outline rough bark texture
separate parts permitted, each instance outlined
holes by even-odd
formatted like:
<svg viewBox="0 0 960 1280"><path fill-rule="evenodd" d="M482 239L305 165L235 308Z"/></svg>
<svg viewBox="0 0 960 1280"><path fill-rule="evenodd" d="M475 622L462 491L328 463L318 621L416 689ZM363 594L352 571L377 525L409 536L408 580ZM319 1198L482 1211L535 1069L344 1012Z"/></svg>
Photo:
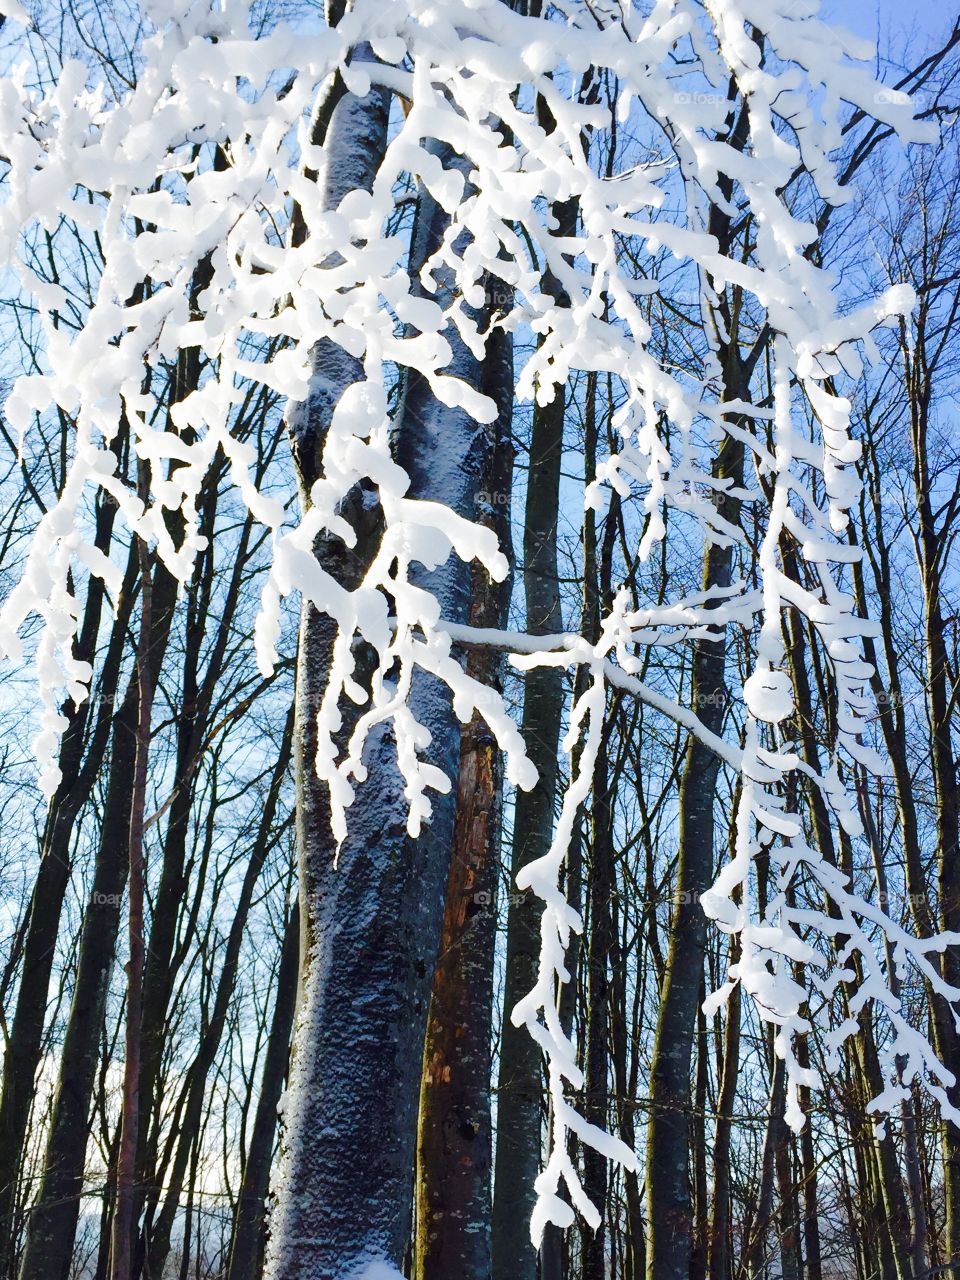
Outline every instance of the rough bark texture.
<svg viewBox="0 0 960 1280"><path fill-rule="evenodd" d="M439 956L437 960L425 1042L417 1153L415 1275L420 1280L489 1280L491 1263L492 1159L491 1090L494 951L496 938L496 894L502 811L502 771L498 748L485 722L477 715L462 729L455 830ZM499 406L490 471L478 497L476 518L497 530L503 549L510 547L509 519L512 463L510 432L513 388L512 337L497 330L488 344L483 373L485 390ZM510 596L510 581L494 585L478 565L474 570L470 624L480 627L505 627ZM502 688L503 655L479 648L468 655L467 672L489 685Z"/></svg>
<svg viewBox="0 0 960 1280"><path fill-rule="evenodd" d="M267 1273L280 1280L349 1275L373 1260L401 1264L408 1240L423 1038L441 927L454 829L455 793L433 797L433 819L416 841L406 834L406 804L389 729L371 735L364 758L368 773L349 816L349 833L334 864L327 791L315 775L316 712L325 684L333 627L309 605L303 609L298 663L295 744L302 942L299 1004L291 1081L294 1111L286 1117L285 1149ZM407 375L394 452L410 477L410 496L444 501L461 514L474 515L475 493L489 470L491 434L460 412L439 406L420 376ZM376 91L362 101L346 95L337 106L330 125L325 200L335 206L345 190L371 182L386 138L386 99ZM315 475L330 409L358 372L348 357L320 343L315 357L317 398L290 422L304 493ZM446 692L422 674L414 680L411 709L431 733L430 759L451 777L458 776L460 733ZM378 534L376 503L358 493L346 502L358 533L358 548L348 557L331 541L318 549L327 567L347 586L355 585ZM452 557L443 567L418 579L438 596L444 617L463 622L468 618L472 568ZM447 216L424 196L413 238L412 275L439 240ZM447 371L479 385L478 363L452 334L453 359Z"/></svg>
<svg viewBox="0 0 960 1280"><path fill-rule="evenodd" d="M457 815L445 913L424 1051L417 1164L417 1237L414 1268L417 1280L465 1279L490 1275L491 1156L490 1077L491 1064L489 1016L482 1017L492 1006L496 872L499 784L496 754L488 729L477 716L462 733Z"/></svg>

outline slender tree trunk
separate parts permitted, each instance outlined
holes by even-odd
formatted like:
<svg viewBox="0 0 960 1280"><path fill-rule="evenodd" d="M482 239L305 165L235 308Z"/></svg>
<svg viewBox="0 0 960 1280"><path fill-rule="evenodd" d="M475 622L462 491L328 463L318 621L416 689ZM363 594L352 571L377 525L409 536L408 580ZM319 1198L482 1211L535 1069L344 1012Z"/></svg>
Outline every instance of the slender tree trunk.
<svg viewBox="0 0 960 1280"><path fill-rule="evenodd" d="M690 1122L690 1143L692 1160L693 1208L693 1243L690 1265L690 1280L705 1280L707 1270L710 1209L707 1183L706 1120L709 1069L707 1045L707 1027L703 1004L706 997L706 985L702 973L696 1020L696 1070L694 1104Z"/></svg>
<svg viewBox="0 0 960 1280"><path fill-rule="evenodd" d="M928 1238L926 1214L922 1193L922 1177L916 1133L916 1119L914 1100L912 1095L901 1102L900 1113L902 1124L902 1156L907 1194L905 1199L898 1172L895 1200L889 1210L893 1215L891 1229L894 1234L906 1236L901 1243L909 1260L908 1273L909 1277L921 1277L928 1269ZM874 817L869 800L861 790L864 825L871 849L879 899L883 903L889 900L886 872ZM885 936L884 947L890 993L898 1000L901 996L901 983L893 947ZM909 1215L909 1226L903 1219ZM897 1163L895 1159L892 1163L894 1170ZM899 1065L901 1070L905 1064L901 1061Z"/></svg>
<svg viewBox="0 0 960 1280"><path fill-rule="evenodd" d="M96 1077L107 991L115 957L122 899L127 880L134 777L130 760L135 757L140 719L140 687L143 674L139 661L114 720L110 767L92 889L84 914L76 978L61 1056L57 1089L44 1159L42 1183L30 1224L20 1272L21 1280L51 1280L68 1275L82 1191L90 1106ZM151 590L151 642L147 667L152 684L156 685L168 639L175 606L177 583L160 563L156 564Z"/></svg>
<svg viewBox="0 0 960 1280"><path fill-rule="evenodd" d="M266 1232L266 1200L275 1145L278 1119L277 1110L288 1068L290 1040L296 1008L296 983L299 947L299 913L294 911L287 921L277 979L277 990L273 1016L266 1051L253 1127L238 1196L226 1280L258 1280L262 1272Z"/></svg>
<svg viewBox="0 0 960 1280"><path fill-rule="evenodd" d="M71 872L71 847L78 815L93 789L110 740L110 730L135 574L135 557L131 555L104 659L95 710L88 700L70 713L58 760L63 778L48 810L41 846L40 862L23 939L21 973L14 1013L5 1043L0 1109L0 1275L14 1271L16 1191L35 1080L40 1060L43 1029L62 907ZM105 593L101 580L91 577L76 654L92 664L96 651ZM94 544L105 555L110 545L117 508L103 503L98 513ZM114 447L120 449L127 435L120 431Z"/></svg>
<svg viewBox="0 0 960 1280"><path fill-rule="evenodd" d="M803 1237L805 1248L805 1265L807 1280L822 1280L823 1275L820 1227L820 1206L818 1196L818 1175L813 1124L808 1121L800 1135L801 1159L803 1182ZM797 1051L798 1062L803 1069L809 1067L809 1055L806 1038L798 1042ZM809 1087L801 1086L799 1099L801 1107L807 1115L811 1115L811 1095Z"/></svg>
<svg viewBox="0 0 960 1280"><path fill-rule="evenodd" d="M940 566L944 548L934 529L932 486L927 470L926 403L916 406L915 447L919 527L918 531L924 586L927 693L929 702L931 762L936 800L937 864L941 930L948 932L960 932L960 790L952 727L956 690L952 686L941 599ZM960 1127L945 1118L941 1126L945 1211L945 1243L948 1260L960 1265ZM950 1019L942 1009L937 1020L937 1046L945 1066L954 1074L955 1082L947 1091L952 1106L960 1108L960 1037L955 1018ZM952 946L942 952L941 966L944 979L954 987L960 986L960 948Z"/></svg>
<svg viewBox="0 0 960 1280"><path fill-rule="evenodd" d="M713 1150L713 1170L714 1176L712 1214L709 1232L708 1259L708 1280L728 1280L731 1267L731 1141L733 1129L733 1113L739 1076L741 1003L741 987L737 982L727 999L722 1072L717 1107L717 1117ZM737 963L740 944L732 937L729 961L731 965Z"/></svg>
<svg viewBox="0 0 960 1280"><path fill-rule="evenodd" d="M679 852L676 885L678 901L671 917L668 949L650 1077L651 1110L647 1149L648 1231L647 1280L688 1280L693 1234L688 1165L688 1121L693 1032L705 953L706 922L699 900L711 882L714 866L714 803L719 761L712 751L692 736L687 750L680 796ZM700 639L694 651L693 704L702 722L715 734L722 728L726 691L724 675L725 642ZM712 545L705 554L703 587L728 586L732 578L732 548ZM739 481L743 463L742 448L728 438L716 472ZM724 498L731 507L726 519L737 520L738 501Z"/></svg>
<svg viewBox="0 0 960 1280"><path fill-rule="evenodd" d="M584 1117L603 1130L608 1124L610 995L609 964L615 943L611 902L614 883L613 799L608 755L615 719L610 713L604 727L604 738L593 770L590 857L585 885L589 929L586 946L586 1016L584 1066ZM599 640L601 612L612 607L611 565L614 533L619 512L618 498L614 494L608 511L602 549L598 545L595 511L590 507L583 512L584 580L583 634L594 644ZM586 1227L582 1233L581 1280L604 1280L606 1269L606 1205L608 1190L608 1163L603 1155L588 1146L583 1149L583 1190L600 1211L601 1221L595 1232ZM587 381L584 440L584 478L586 487L595 482L598 441L596 376L589 375Z"/></svg>
<svg viewBox="0 0 960 1280"><path fill-rule="evenodd" d="M128 845L128 950L124 1069L120 1144L112 1241L111 1280L130 1280L133 1260L134 1220L134 1193L139 1115L140 1042L144 953L144 856L143 845L150 736L154 684L150 669L150 656L153 642L152 625L152 582L147 543L140 541L141 585L140 634L137 655L138 710ZM141 499L145 504L149 497L149 484L146 464L142 464Z"/></svg>
<svg viewBox="0 0 960 1280"><path fill-rule="evenodd" d="M688 1280L693 1238L687 1135L693 1029L705 955L706 922L699 900L711 882L714 868L714 811L719 759L693 734L686 752L679 802L679 847L676 886L678 902L672 918L650 1074L651 1109L646 1154L648 1217L647 1280ZM717 735L722 731L727 695L725 679L726 642L702 638L694 643L691 689L692 707L706 728ZM729 399L747 399L752 372L764 346L759 338L746 360L741 355L736 321L726 298L720 297L714 320L725 391ZM704 589L728 587L732 580L734 548L710 543L704 553L702 579ZM729 481L734 491L743 483L744 445L728 435L722 443L713 465L713 475ZM729 251L733 232L728 214L713 206L709 226L724 251ZM728 141L737 150L746 144L748 125L746 105L741 102ZM730 525L739 525L741 501L731 493L718 494L719 512Z"/></svg>
<svg viewBox="0 0 960 1280"><path fill-rule="evenodd" d="M636 1145L636 1130L633 1100L636 1094L636 1082L633 1073L628 1073L628 1040L631 1030L627 1006L626 947L622 943L615 918L613 927L614 949L611 955L611 1030L613 1071L617 1100L618 1129L621 1139L632 1149ZM625 1280L641 1280L644 1273L645 1243L642 1196L637 1170L625 1170L623 1175L627 1210L627 1238ZM614 897L610 909L616 914L618 895ZM635 1066L638 1045L632 1045ZM643 978L638 974L636 981L639 989Z"/></svg>
<svg viewBox="0 0 960 1280"><path fill-rule="evenodd" d="M454 839L442 931L425 1040L417 1151L415 1277L424 1280L489 1280L491 1264L492 1160L491 1091L494 948L496 939L496 891L502 815L502 772L498 748L483 719L477 714L462 730ZM476 518L499 532L501 547L509 552L512 457L510 430L513 393L512 337L498 329L491 337L484 362L483 389L499 406L490 475L480 480ZM511 583L492 584L481 567L474 566L470 625L500 628L506 626ZM491 687L502 688L502 654L478 648L468 655L467 672Z"/></svg>
<svg viewBox="0 0 960 1280"><path fill-rule="evenodd" d="M594 772L591 856L586 885L590 926L586 955L587 989L584 1114L589 1121L603 1129L607 1127L608 1098L609 960L613 944L610 900L613 876L613 842L611 800L605 755L605 749L600 750ZM591 1147L583 1150L583 1188L601 1213L601 1222L596 1231L584 1230L582 1251L582 1280L604 1280L606 1269L605 1211L608 1185L607 1159Z"/></svg>
<svg viewBox="0 0 960 1280"><path fill-rule="evenodd" d="M783 1123L783 1113L785 1098L785 1068L783 1060L768 1053L768 1058L773 1056L766 1129L761 1161L760 1180L749 1228L745 1233L743 1253L743 1274L751 1280L764 1274L769 1230L774 1221L774 1192L776 1181L776 1152Z"/></svg>
<svg viewBox="0 0 960 1280"><path fill-rule="evenodd" d="M542 1068L540 1050L525 1027L515 1027L510 1020L511 1010L535 985L540 949L540 907L533 892L513 889L518 872L547 851L552 838L557 788L557 758L563 702L562 676L557 668L537 668L525 676L522 733L540 778L535 789L516 794L511 860L504 985L504 1015L498 1080L493 1229L493 1280L536 1280L536 1253L530 1241L529 1224L536 1197L534 1184L540 1169ZM526 607L526 630L533 634L555 633L563 628L556 546L565 401L562 387L557 389L552 402L534 407L525 507L523 545L523 579ZM553 208L560 236L572 234L577 216L573 204ZM558 285L549 277L544 287L559 296Z"/></svg>
<svg viewBox="0 0 960 1280"><path fill-rule="evenodd" d="M780 1241L780 1265L782 1280L800 1280L801 1263L798 1215L795 1210L795 1184L793 1169L791 1133L781 1115L776 1126L778 1130L775 1157L776 1176L779 1202L779 1210L777 1216Z"/></svg>
<svg viewBox="0 0 960 1280"><path fill-rule="evenodd" d="M253 897L275 834L275 818L281 791L290 763L293 723L291 708L247 865L224 950L223 962L211 1015L201 1034L197 1055L191 1065L181 1105L177 1108L174 1127L177 1138L172 1162L164 1176L164 1201L153 1230L146 1241L146 1276L162 1276L170 1250L172 1235L189 1164L195 1150L201 1125L208 1077L219 1048L231 1000L234 994L244 934Z"/></svg>

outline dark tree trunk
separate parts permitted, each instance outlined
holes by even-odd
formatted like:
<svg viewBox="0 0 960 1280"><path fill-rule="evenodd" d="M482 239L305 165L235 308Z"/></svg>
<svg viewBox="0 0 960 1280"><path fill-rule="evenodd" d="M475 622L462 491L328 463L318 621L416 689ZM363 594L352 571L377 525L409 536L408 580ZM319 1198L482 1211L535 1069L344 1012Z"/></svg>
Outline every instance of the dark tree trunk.
<svg viewBox="0 0 960 1280"><path fill-rule="evenodd" d="M176 1116L177 1141L171 1165L165 1172L164 1202L153 1229L145 1242L146 1276L162 1276L170 1250L172 1234L188 1169L200 1130L208 1076L219 1048L231 1000L234 994L243 938L254 893L276 833L275 820L281 790L289 768L292 743L293 717L291 708L281 742L280 748L225 945L223 962L211 1015L201 1034L198 1052L189 1070L185 1092ZM288 995L278 992L278 1008L282 1008Z"/></svg>
<svg viewBox="0 0 960 1280"><path fill-rule="evenodd" d="M646 1156L648 1221L647 1280L688 1280L694 1237L689 1181L688 1128L693 1031L705 955L706 921L699 900L712 881L714 866L714 812L719 760L696 736L690 736L679 796L679 846L676 885L678 903L671 917L668 946L650 1074L650 1114ZM725 678L726 643L721 640L697 639L693 648L691 694L693 709L709 732L721 734L727 697ZM758 340L746 361L741 357L737 327L726 299L720 296L715 321L725 392L729 398L746 398L752 371L763 347ZM704 589L730 586L735 549L710 543L704 552L702 582ZM730 481L734 490L743 483L744 445L728 435L721 444L712 474ZM733 232L728 214L713 206L709 226L724 251L729 249ZM738 150L745 146L748 130L747 105L741 104L728 142ZM739 525L741 504L737 496L718 494L718 509L728 524Z"/></svg>
<svg viewBox="0 0 960 1280"><path fill-rule="evenodd" d="M587 1009L584 1113L587 1120L605 1130L608 1123L609 958L613 945L611 910L611 897L613 877L613 842L611 800L604 746L598 754L593 783L592 847L586 887L590 926L586 959L587 981ZM583 1188L601 1214L601 1222L596 1231L584 1231L582 1267L582 1280L604 1280L606 1273L606 1246L605 1217L608 1183L608 1163L606 1157L588 1146L583 1152Z"/></svg>
<svg viewBox="0 0 960 1280"><path fill-rule="evenodd" d="M556 668L538 668L525 675L522 734L540 779L533 790L516 794L510 870L504 986L504 1015L498 1079L493 1229L493 1280L536 1280L536 1255L528 1230L536 1196L534 1184L540 1168L542 1071L540 1050L525 1027L515 1027L510 1020L511 1010L535 985L540 951L540 906L533 892L514 889L517 873L547 852L552 839L557 789L557 758L563 703L562 675ZM555 633L563 629L556 550L565 399L562 386L548 405L534 407L524 519L523 568L527 631L533 634ZM571 235L576 223L576 207L568 204L554 207L558 236ZM544 287L560 297L556 284L549 278Z"/></svg>
<svg viewBox="0 0 960 1280"><path fill-rule="evenodd" d="M494 947L496 939L496 894L502 811L502 770L497 745L482 718L477 715L462 729L454 840L442 933L425 1040L417 1160L415 1277L425 1280L489 1280L491 1264L492 1158L491 1096ZM482 482L476 518L497 530L503 550L509 551L512 450L510 431L513 392L512 337L498 330L491 338L484 364L484 389L500 407L490 475ZM493 585L479 565L474 568L470 625L500 628L506 626L511 581ZM502 688L502 655L480 648L469 653L467 669L472 676L493 687Z"/></svg>
<svg viewBox="0 0 960 1280"><path fill-rule="evenodd" d="M495 929L496 849L500 799L497 755L486 724L477 716L462 732L457 814L447 899L425 1043L417 1158L415 1277L420 1280L483 1280L490 1271L491 1150L490 1082L491 1058L489 1013L492 1009Z"/></svg>
<svg viewBox="0 0 960 1280"><path fill-rule="evenodd" d="M94 706L88 700L70 714L59 757L62 780L50 804L41 845L40 862L22 942L20 983L5 1048L0 1106L0 1274L9 1274L15 1267L16 1191L41 1048L49 987L62 908L71 872L71 848L77 817L93 789L108 746L136 570L136 557L131 553L104 660ZM93 663L105 595L101 580L91 577L76 656ZM117 508L105 502L98 511L95 544L105 554L109 548ZM121 430L114 445L120 450L127 433Z"/></svg>
<svg viewBox="0 0 960 1280"><path fill-rule="evenodd" d="M265 1057L253 1127L239 1191L226 1280L258 1280L262 1272L266 1232L266 1202L277 1132L278 1108L288 1068L290 1042L296 1006L297 970L299 955L299 913L294 910L287 922L277 979L277 993Z"/></svg>
<svg viewBox="0 0 960 1280"><path fill-rule="evenodd" d="M713 1151L713 1197L708 1249L708 1280L727 1280L731 1272L731 1231L732 1215L731 1192L732 1173L731 1164L731 1143L739 1069L741 1007L741 988L738 982L730 994L726 1007L723 1059ZM735 939L731 939L730 965L737 963L739 947Z"/></svg>
<svg viewBox="0 0 960 1280"><path fill-rule="evenodd" d="M144 963L144 837L154 683L150 660L153 645L152 616L152 583L149 547L142 538L139 542L141 581L140 631L136 654L137 716L127 847L128 901L128 950L121 1122L117 1168L116 1194L111 1247L111 1280L131 1280L135 1231L134 1202L139 1119L139 1092L143 969ZM144 505L149 501L149 472L146 464L141 462L139 489Z"/></svg>
<svg viewBox="0 0 960 1280"><path fill-rule="evenodd" d="M780 1240L780 1263L782 1280L800 1280L801 1272L799 1225L799 1216L795 1209L796 1191L793 1169L791 1133L782 1116L777 1119L777 1141L775 1155L775 1164L779 1201L778 1224Z"/></svg>
<svg viewBox="0 0 960 1280"><path fill-rule="evenodd" d="M91 894L84 914L74 991L61 1054L57 1089L45 1155L40 1193L30 1223L20 1274L21 1280L51 1280L68 1275L79 1211L87 1141L89 1114L99 1059L100 1041L108 985L115 958L122 899L127 881L129 831L134 778L130 764L136 750L140 695L138 677L135 671L114 721L109 776ZM148 676L155 686L167 644L176 600L177 583L160 563L155 568L152 587L152 638Z"/></svg>
<svg viewBox="0 0 960 1280"><path fill-rule="evenodd" d="M348 815L348 833L335 862L327 788L316 776L317 709L326 684L333 625L306 603L302 615L298 668L295 755L302 928L300 990L277 1210L272 1229L268 1273L278 1280L348 1274L362 1263L378 1261L399 1267L406 1252L411 1218L412 1179L425 1025L439 943L454 830L456 794L432 798L434 817L417 840L406 835L407 808L392 733L382 727L370 736L363 758L368 774ZM395 443L396 458L410 477L409 496L444 502L461 515L473 515L477 492L490 472L492 434L460 411L439 406L421 377L410 371L406 378ZM343 97L330 124L327 205L340 203L331 185L370 186L386 139L386 99L376 91L364 100ZM291 435L305 495L316 475L330 410L348 384L361 375L350 358L321 342L316 353L318 399L291 417ZM411 696L412 711L431 734L430 759L450 777L458 776L460 735L448 694L432 677L418 673ZM324 539L317 553L344 586L354 587L376 545L379 519L376 504L355 493L346 502L359 542L351 553ZM438 597L444 618L463 623L468 617L472 567L452 557L444 566L417 579ZM422 196L411 254L414 276L447 226L444 211ZM447 371L478 387L481 368L455 334L448 334L454 356ZM440 156L456 164L445 147Z"/></svg>
<svg viewBox="0 0 960 1280"><path fill-rule="evenodd" d="M650 1076L651 1109L647 1148L647 1189L648 1209L647 1280L688 1280L694 1233L689 1183L688 1131L693 1033L704 962L707 924L699 900L711 882L714 868L714 803L719 761L710 749L691 736L687 751L680 794L679 852L676 885L678 902L671 916L668 948ZM721 731L726 693L724 674L725 646L723 641L699 640L694 653L693 704L702 722L714 733ZM711 546L705 555L703 587L729 586L733 561L731 548ZM738 478L742 471L742 448L728 439L716 473ZM737 500L723 499L733 508L726 518L736 521Z"/></svg>

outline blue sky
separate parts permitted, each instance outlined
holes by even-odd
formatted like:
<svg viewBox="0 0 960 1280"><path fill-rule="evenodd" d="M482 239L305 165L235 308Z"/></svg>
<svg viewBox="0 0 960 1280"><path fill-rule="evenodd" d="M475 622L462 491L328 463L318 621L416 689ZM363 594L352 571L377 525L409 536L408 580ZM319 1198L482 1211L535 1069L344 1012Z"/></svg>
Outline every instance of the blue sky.
<svg viewBox="0 0 960 1280"><path fill-rule="evenodd" d="M824 19L846 27L856 34L879 43L881 53L886 53L889 39L893 52L900 53L909 43L912 34L917 47L929 47L932 40L944 34L951 23L956 20L958 6L938 0L823 0L821 14Z"/></svg>

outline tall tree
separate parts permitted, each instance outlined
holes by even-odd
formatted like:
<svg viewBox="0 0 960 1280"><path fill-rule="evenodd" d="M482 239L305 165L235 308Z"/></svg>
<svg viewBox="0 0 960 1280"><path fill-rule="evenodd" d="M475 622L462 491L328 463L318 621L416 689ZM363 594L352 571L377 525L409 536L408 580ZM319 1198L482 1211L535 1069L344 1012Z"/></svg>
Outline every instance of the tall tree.
<svg viewBox="0 0 960 1280"><path fill-rule="evenodd" d="M503 766L495 738L477 711L461 731L456 817L442 929L425 1036L417 1150L415 1274L418 1280L442 1280L448 1276L471 1280L487 1280L491 1266L492 1162L491 1084L498 870L502 830ZM483 388L498 405L488 473L476 495L478 520L495 530L502 547L509 547L513 454L511 434L513 386L512 336L494 328L484 353ZM468 624L478 628L504 628L508 620L511 578L494 585L483 568L474 566ZM478 648L467 653L467 673L496 688L503 688L503 655L495 649ZM504 286L491 280L487 308L492 318Z"/></svg>
<svg viewBox="0 0 960 1280"><path fill-rule="evenodd" d="M540 1049L524 1028L512 1025L510 1011L534 984L539 954L539 911L533 891L512 889L518 873L548 851L553 832L558 776L557 757L564 697L561 671L546 666L530 672L525 678L521 730L539 778L535 788L516 796L510 864L504 987L504 1013L497 1087L497 1134L493 1228L493 1280L534 1280L536 1257L527 1226L535 1198L534 1185L540 1165L542 1071ZM529 450L522 544L522 570L526 630L531 634L555 634L563 630L557 551L565 398L564 388L558 385L548 403L534 406ZM560 233L571 234L576 224L576 203L567 203L552 210ZM544 288L562 304L563 294L559 281L548 277Z"/></svg>

